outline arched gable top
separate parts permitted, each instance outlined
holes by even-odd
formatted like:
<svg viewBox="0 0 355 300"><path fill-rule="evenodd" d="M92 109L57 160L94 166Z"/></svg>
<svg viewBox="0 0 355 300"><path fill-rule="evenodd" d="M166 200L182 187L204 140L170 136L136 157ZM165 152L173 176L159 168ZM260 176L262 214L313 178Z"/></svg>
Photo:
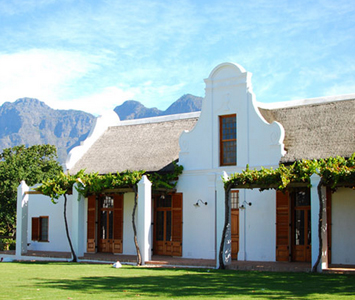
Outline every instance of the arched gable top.
<svg viewBox="0 0 355 300"><path fill-rule="evenodd" d="M221 63L212 70L208 78L210 80L220 80L233 77L236 77L244 73L247 73L245 69L241 66L239 64L233 63Z"/></svg>

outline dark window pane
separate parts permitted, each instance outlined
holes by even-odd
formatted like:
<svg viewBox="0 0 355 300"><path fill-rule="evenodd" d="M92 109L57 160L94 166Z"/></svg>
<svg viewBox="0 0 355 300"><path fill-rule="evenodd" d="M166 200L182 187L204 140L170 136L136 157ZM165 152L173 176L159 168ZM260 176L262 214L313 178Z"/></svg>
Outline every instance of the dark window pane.
<svg viewBox="0 0 355 300"><path fill-rule="evenodd" d="M297 191L295 194L295 206L308 206L310 205L310 201L309 192L307 191Z"/></svg>
<svg viewBox="0 0 355 300"><path fill-rule="evenodd" d="M100 235L101 235L101 239L106 239L107 237L107 211L101 211L101 219L100 226L101 230Z"/></svg>
<svg viewBox="0 0 355 300"><path fill-rule="evenodd" d="M161 241L165 240L164 239L164 211L157 211L157 215L155 227L156 233L156 240Z"/></svg>
<svg viewBox="0 0 355 300"><path fill-rule="evenodd" d="M223 142L223 149L224 147L223 156L223 163L226 164L231 164L236 163L236 141L230 141L226 142Z"/></svg>
<svg viewBox="0 0 355 300"><path fill-rule="evenodd" d="M295 210L295 245L304 245L305 239L305 230L304 228L305 224L305 220L304 215L305 211L303 210Z"/></svg>
<svg viewBox="0 0 355 300"><path fill-rule="evenodd" d="M236 119L236 115L230 116L220 116L220 137L221 165L235 165L236 163L237 151L236 146L237 136Z"/></svg>
<svg viewBox="0 0 355 300"><path fill-rule="evenodd" d="M164 195L160 197L157 200L157 207L161 208L165 207L168 208L166 207L171 207L172 200L171 195Z"/></svg>
<svg viewBox="0 0 355 300"><path fill-rule="evenodd" d="M171 241L171 230L172 224L171 215L171 211L167 211L166 214L166 219L167 217L166 224L166 241Z"/></svg>
<svg viewBox="0 0 355 300"><path fill-rule="evenodd" d="M48 218L41 218L40 220L41 226L40 224L41 228L41 235L40 240L43 241L48 241Z"/></svg>
<svg viewBox="0 0 355 300"><path fill-rule="evenodd" d="M108 238L111 239L113 238L113 211L108 211L109 223L109 227Z"/></svg>

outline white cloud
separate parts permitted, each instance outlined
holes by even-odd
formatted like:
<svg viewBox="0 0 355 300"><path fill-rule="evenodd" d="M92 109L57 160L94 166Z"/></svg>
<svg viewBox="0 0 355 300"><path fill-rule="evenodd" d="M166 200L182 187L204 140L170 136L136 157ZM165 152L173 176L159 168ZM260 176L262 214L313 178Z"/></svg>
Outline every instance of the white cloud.
<svg viewBox="0 0 355 300"><path fill-rule="evenodd" d="M100 58L75 52L55 50L33 49L10 54L0 54L0 102L9 101L13 101L21 97L33 97L47 102L51 102L64 96L68 90L72 88L76 81L97 67L97 62Z"/></svg>
<svg viewBox="0 0 355 300"><path fill-rule="evenodd" d="M92 94L87 96L81 97L67 101L59 101L52 103L51 107L58 109L72 109L84 111L88 112L97 116L102 115L105 111L112 110L117 106L127 100L134 98L134 92L130 90L125 90L118 87L113 86L111 87L107 87L97 93Z"/></svg>

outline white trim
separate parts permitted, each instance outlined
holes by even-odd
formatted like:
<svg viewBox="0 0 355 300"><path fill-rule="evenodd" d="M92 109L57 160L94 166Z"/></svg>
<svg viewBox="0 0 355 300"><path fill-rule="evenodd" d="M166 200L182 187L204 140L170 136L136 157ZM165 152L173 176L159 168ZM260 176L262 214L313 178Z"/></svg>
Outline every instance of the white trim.
<svg viewBox="0 0 355 300"><path fill-rule="evenodd" d="M193 118L197 118L199 117L201 112L197 110L197 112L184 113L180 114L169 115L161 116L146 118L138 119L126 120L119 122L121 123L116 126L138 125L141 124L155 123L171 121L176 120L186 119Z"/></svg>
<svg viewBox="0 0 355 300"><path fill-rule="evenodd" d="M355 99L355 94L349 94L345 95L342 95L330 96L314 98L295 100L282 102L268 103L257 102L257 106L261 108L268 109L276 109L293 107L309 105L321 104L326 103L338 101L353 100Z"/></svg>

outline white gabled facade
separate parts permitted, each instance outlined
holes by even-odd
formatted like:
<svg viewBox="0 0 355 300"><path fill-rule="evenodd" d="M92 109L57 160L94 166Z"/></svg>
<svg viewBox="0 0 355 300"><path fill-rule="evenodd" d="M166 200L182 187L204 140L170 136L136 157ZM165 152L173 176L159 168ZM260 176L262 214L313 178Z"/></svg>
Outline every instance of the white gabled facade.
<svg viewBox="0 0 355 300"><path fill-rule="evenodd" d="M271 167L277 167L284 152L283 145L284 132L282 126L276 122L269 124L264 120L255 105L255 96L252 91L251 74L247 72L239 65L229 63L225 63L216 67L206 80L206 93L200 117L192 132L184 132L180 138L180 148L179 163L184 166L184 172L179 180L177 188L184 196L184 233L183 256L191 258L205 258L212 259L216 258L221 234L221 225L224 221L224 196L218 201L216 192L218 183L224 170L227 174L241 172L248 164L250 168ZM239 249L238 260L274 261L275 255L275 191L261 193L257 191L244 190L239 193L239 203L248 202L253 204L240 212L239 240ZM237 132L237 163L233 166L220 166L220 140L219 116L236 114ZM209 204L195 208L193 205L199 198Z"/></svg>

